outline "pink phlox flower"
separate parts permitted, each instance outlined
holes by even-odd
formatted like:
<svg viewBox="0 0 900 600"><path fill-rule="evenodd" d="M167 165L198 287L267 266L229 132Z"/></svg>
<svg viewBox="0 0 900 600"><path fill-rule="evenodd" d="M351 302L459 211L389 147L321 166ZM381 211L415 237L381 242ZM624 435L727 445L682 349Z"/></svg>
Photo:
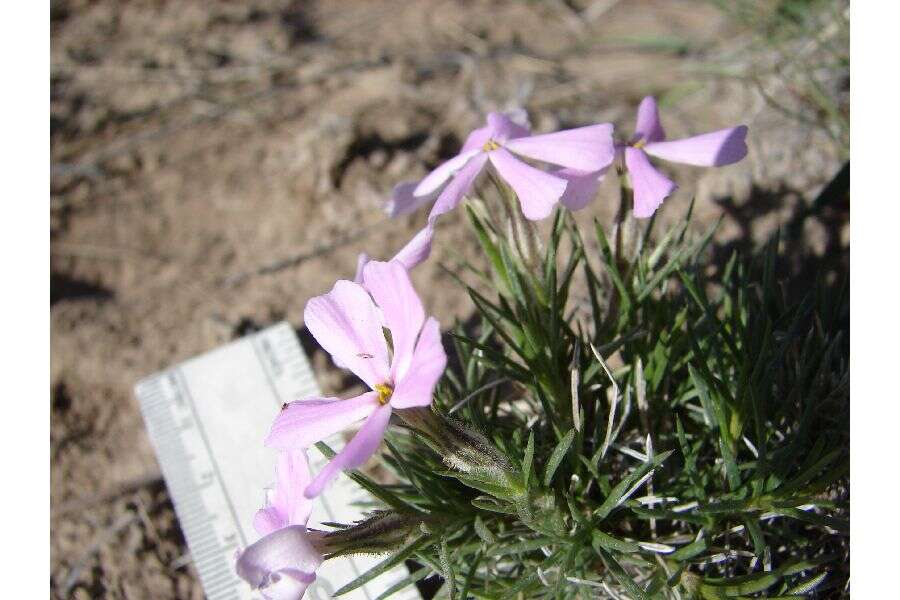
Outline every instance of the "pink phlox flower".
<svg viewBox="0 0 900 600"><path fill-rule="evenodd" d="M423 206L434 202L443 190L442 185L429 194L416 195L415 190L419 184L419 180L410 180L398 183L393 189L390 197L385 204L385 212L392 218L406 215L411 213ZM512 135L526 136L530 135L531 126L527 113L524 109L518 108L499 113L510 121L517 128L512 130ZM490 137L489 126L485 126L471 132L463 146L462 153L478 146L480 140L482 145L486 136Z"/></svg>
<svg viewBox="0 0 900 600"><path fill-rule="evenodd" d="M650 217L667 197L678 187L651 165L648 155L676 162L700 166L724 166L741 160L747 153L746 142L747 127L743 125L683 139L666 142L664 131L659 120L657 104L653 98L648 96L639 104L636 132L629 142L616 148L631 176L631 182L634 193L634 215L640 218ZM571 210L578 210L585 207L595 196L608 168L592 172L576 169L567 168L552 171L553 175L567 180L569 184L560 202Z"/></svg>
<svg viewBox="0 0 900 600"><path fill-rule="evenodd" d="M364 421L358 433L316 476L305 490L306 498L317 497L340 470L359 467L376 451L382 440L393 409L430 405L434 388L445 369L447 358L441 343L439 323L432 316L426 319L422 304L413 287L406 269L398 261L380 262L373 261L365 265L362 275L363 285L340 279L330 292L308 301L303 317L308 330L337 363L350 370L366 383L371 391L350 399L324 398L293 402L283 409L277 417L266 440L266 445L283 450L306 448L360 421ZM382 327L390 332L392 347L390 352Z"/></svg>
<svg viewBox="0 0 900 600"><path fill-rule="evenodd" d="M747 155L746 137L748 129L745 125L729 128L678 140L665 141L665 134L659 118L657 103L653 97L648 96L643 99L638 109L635 134L629 142L618 149L624 156L624 163L630 175L634 196L634 215L640 218L650 217L677 186L650 163L649 156L669 161L698 166L725 166L739 161Z"/></svg>
<svg viewBox="0 0 900 600"><path fill-rule="evenodd" d="M307 531L306 525L310 515L311 502L303 493L310 481L310 472L305 449L281 452L276 470L277 481L273 489L267 490L266 506L257 512L254 519L254 526L262 538L237 554L236 573L269 600L299 600L316 577L315 571L323 561L323 557L314 545L313 533Z"/></svg>
<svg viewBox="0 0 900 600"><path fill-rule="evenodd" d="M405 214L427 203L434 202L429 218L432 225L437 217L455 208L472 187L477 177L489 161L497 173L515 192L519 199L523 213L528 219L535 220L547 217L564 194L568 183L566 179L534 167L523 161L521 157L584 172L600 171L611 163L615 155L611 124L599 124L540 135L530 135L530 130L505 114L493 112L487 115L487 125L472 132L467 138L459 154L440 165L418 183L404 182L395 187L389 211L393 214Z"/></svg>

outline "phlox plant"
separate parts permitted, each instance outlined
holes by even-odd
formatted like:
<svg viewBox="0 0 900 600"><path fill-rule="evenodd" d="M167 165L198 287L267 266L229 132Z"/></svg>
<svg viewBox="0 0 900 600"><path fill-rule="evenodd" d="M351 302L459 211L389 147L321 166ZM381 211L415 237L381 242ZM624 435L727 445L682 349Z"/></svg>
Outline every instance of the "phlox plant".
<svg viewBox="0 0 900 600"><path fill-rule="evenodd" d="M617 140L610 123L533 136L524 115L492 113L457 154L422 180L397 184L387 210L396 215L432 205L426 226L389 262L361 256L355 280L342 280L306 305L305 325L337 364L358 376L371 390L353 398L303 398L284 406L264 443L280 453L275 484L254 523L262 538L238 554L237 573L268 599L301 599L322 561L357 553L381 554L383 561L337 590L338 597L370 582L378 590L379 574L405 563L410 574L378 595L385 599L409 586L430 582L435 597L455 599L584 598L616 599L830 597L849 593L849 454L848 289L840 284L817 285L802 299L789 298L776 277L777 237L763 251L713 267L705 262L715 227L695 236L689 228L691 205L682 221L654 236L654 212L676 186L649 161L653 157L701 166L725 166L746 156L744 126L666 142L655 101L649 97L640 104L635 136ZM483 258L445 270L471 298L476 317L449 328L428 315L408 275L440 239L439 216L463 209ZM306 528L310 506L341 469L374 498L367 519L321 531ZM617 222L582 231L571 214L594 200L602 177L621 180ZM392 483L378 483L359 471L377 453L393 474ZM358 424L358 433L336 454L321 440ZM319 473L310 473L305 452L313 448L331 459ZM533 221L548 218L543 237Z"/></svg>

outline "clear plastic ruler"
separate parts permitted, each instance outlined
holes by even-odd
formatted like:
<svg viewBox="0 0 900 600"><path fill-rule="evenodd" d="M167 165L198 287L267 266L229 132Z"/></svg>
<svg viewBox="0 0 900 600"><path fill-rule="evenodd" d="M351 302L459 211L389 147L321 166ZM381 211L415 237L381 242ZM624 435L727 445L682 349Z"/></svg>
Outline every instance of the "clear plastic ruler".
<svg viewBox="0 0 900 600"><path fill-rule="evenodd" d="M282 403L320 395L318 385L290 323L283 322L143 379L134 389L189 548L207 597L211 600L245 600L261 598L234 574L234 551L259 539L252 525L253 513L264 504L264 488L273 484L276 453L261 444ZM370 499L367 493L342 474L315 503L309 526L316 527L323 522L349 522L363 515L355 504ZM326 561L319 570L317 581L307 592L305 599L320 600L331 598L334 591L362 574L385 557L355 556ZM344 596L348 600L372 599L409 575L402 565ZM394 597L400 600L422 600L414 585ZM312 470L319 470L326 460L313 448L309 453ZM339 435L325 441L336 450L344 444Z"/></svg>

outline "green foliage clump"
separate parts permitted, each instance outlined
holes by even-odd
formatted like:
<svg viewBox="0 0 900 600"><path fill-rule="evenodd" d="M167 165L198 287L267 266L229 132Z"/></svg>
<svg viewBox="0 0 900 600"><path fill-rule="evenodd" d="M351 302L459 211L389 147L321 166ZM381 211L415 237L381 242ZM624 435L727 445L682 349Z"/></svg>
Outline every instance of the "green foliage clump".
<svg viewBox="0 0 900 600"><path fill-rule="evenodd" d="M735 257L720 267L704 263L713 229L695 239L689 233L689 216L650 245L652 219L629 256L618 233L611 242L599 223L584 237L568 212L557 213L545 249L528 223L514 218L500 226L477 201L468 204L468 216L486 258L484 269L466 264L467 287L478 316L450 334L455 352L431 409L397 411L404 425L389 434L385 461L400 483L381 486L358 472L351 475L387 507L369 520L332 533L334 553L387 552L382 564L339 590L343 594L408 559L417 564L408 578L383 593L381 599L434 574L441 577L437 598L686 598L831 597L847 593L849 540L849 330L847 288L819 285L797 301L787 298L776 272L777 239L756 257Z"/></svg>

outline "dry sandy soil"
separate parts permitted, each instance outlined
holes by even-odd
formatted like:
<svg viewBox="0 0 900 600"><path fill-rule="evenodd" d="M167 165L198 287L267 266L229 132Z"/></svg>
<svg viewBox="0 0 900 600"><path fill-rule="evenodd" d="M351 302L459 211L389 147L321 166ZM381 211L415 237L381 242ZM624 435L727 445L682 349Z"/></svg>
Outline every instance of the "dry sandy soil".
<svg viewBox="0 0 900 600"><path fill-rule="evenodd" d="M664 206L661 221L677 219L695 192L697 229L724 214L717 247L753 246L807 205L842 164L839 147L822 131L793 120L771 106L748 80L713 73L747 73L770 59L751 52L750 35L707 3L671 1L519 2L234 1L166 0L126 2L76 0L52 4L52 65L51 306L52 336L51 595L60 598L202 598L202 594L131 390L138 378L283 318L300 328L305 300L328 289L337 276L352 276L358 252L388 258L424 223L423 212L388 224L381 205L394 182L419 176L454 152L487 110L525 105L538 131L610 120L630 132L637 103L645 93L665 97L664 121L672 138L744 122L751 126L750 156L741 164L721 170L673 169L682 189ZM473 242L458 214L442 222L433 259L413 274L429 309L445 323L468 315L472 307L436 264L474 253ZM807 220L797 241L810 260L847 245L846 213ZM326 391L340 393L343 382L321 351L311 357ZM582 216L610 221L616 204L606 192ZM775 96L784 91L779 79L761 79L761 86Z"/></svg>

